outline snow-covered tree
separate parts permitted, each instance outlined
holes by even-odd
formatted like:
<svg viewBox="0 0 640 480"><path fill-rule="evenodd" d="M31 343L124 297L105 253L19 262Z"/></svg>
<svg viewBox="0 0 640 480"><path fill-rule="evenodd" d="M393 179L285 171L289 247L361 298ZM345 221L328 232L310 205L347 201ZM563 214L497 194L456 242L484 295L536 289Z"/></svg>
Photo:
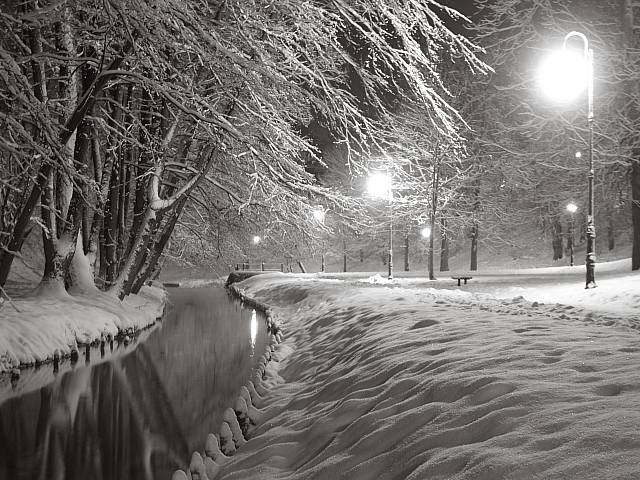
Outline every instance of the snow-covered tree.
<svg viewBox="0 0 640 480"><path fill-rule="evenodd" d="M214 2L91 0L70 3L41 0L1 3L3 28L11 34L1 38L3 113L7 140L0 156L3 167L0 284L5 282L14 256L18 254L40 203L46 262L42 285L60 285L68 275L79 233L83 252L95 265L100 283L121 297L137 290L155 269L160 256L185 210L192 216L200 202L226 213L217 220L235 224L234 216L262 212L268 225L281 230L304 224L313 205L322 204L348 217L360 201L350 192L323 183L309 168L310 163L324 164L321 151L308 134L311 123L322 125L334 143L344 146L343 169L346 175L364 175L371 155L385 154L391 143L403 144L398 128L404 111L400 106L415 104L427 120L423 124L445 138L459 138L460 117L447 101L448 93L438 69L442 59L453 54L473 71L483 71L484 66L474 55L474 45L448 29L444 19L457 17L457 12L432 1L377 0L297 2L286 0L267 3L237 0Z"/></svg>

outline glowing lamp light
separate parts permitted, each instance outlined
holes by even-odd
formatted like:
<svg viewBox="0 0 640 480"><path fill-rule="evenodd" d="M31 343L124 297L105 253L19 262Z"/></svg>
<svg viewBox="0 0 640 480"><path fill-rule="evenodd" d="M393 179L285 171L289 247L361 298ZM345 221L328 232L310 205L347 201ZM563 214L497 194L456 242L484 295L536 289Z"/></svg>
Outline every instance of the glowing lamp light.
<svg viewBox="0 0 640 480"><path fill-rule="evenodd" d="M257 235L253 237L253 242L254 244L258 244L261 240L261 237Z"/></svg>
<svg viewBox="0 0 640 480"><path fill-rule="evenodd" d="M374 197L383 198L391 198L391 177L386 173L374 173L369 176L367 186L367 190L370 195Z"/></svg>
<svg viewBox="0 0 640 480"><path fill-rule="evenodd" d="M324 223L325 216L325 212L322 208L317 208L313 210L313 218L319 223Z"/></svg>
<svg viewBox="0 0 640 480"><path fill-rule="evenodd" d="M431 234L431 229L428 225L421 230L421 234L423 238L429 238Z"/></svg>
<svg viewBox="0 0 640 480"><path fill-rule="evenodd" d="M540 67L539 74L539 80L542 90L553 100L559 102L569 102L576 98L587 88L589 75L588 64L584 56L573 51L565 49L555 52L544 61Z"/></svg>
<svg viewBox="0 0 640 480"><path fill-rule="evenodd" d="M578 208L573 202L570 202L566 207L567 211L568 211L572 214L576 212Z"/></svg>

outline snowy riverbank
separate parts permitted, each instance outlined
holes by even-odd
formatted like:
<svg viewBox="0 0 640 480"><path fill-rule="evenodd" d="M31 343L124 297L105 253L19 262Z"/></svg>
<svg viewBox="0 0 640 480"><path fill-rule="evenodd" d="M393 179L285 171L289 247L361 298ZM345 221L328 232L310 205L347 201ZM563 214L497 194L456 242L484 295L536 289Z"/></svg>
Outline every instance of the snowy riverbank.
<svg viewBox="0 0 640 480"><path fill-rule="evenodd" d="M0 373L5 372L22 364L31 364L52 359L56 350L62 356L68 355L80 344L85 344L100 340L101 336L114 335L131 329L138 330L153 324L163 313L167 293L161 288L144 286L139 295L127 296L123 302L113 296L96 290L89 293L70 294L63 292L43 292L13 297L11 302L5 301L0 307Z"/></svg>
<svg viewBox="0 0 640 480"><path fill-rule="evenodd" d="M597 296L599 309L574 307L584 290L573 280L538 287L548 300L555 291L554 303L535 301L533 283L515 288L527 288L528 300L520 296L508 299L461 289L416 288L414 280L396 279L391 289L385 283L373 285L352 280L271 274L250 279L238 285L249 296L272 307L273 314L284 322L285 338L267 368L267 379L261 383L263 416L247 442L232 457L218 461L224 464L216 479L315 479L338 478L361 479L527 479L594 478L627 479L640 477L640 341L636 305L639 276L625 273L625 282L599 282L603 287L583 294ZM607 294L617 296L607 313Z"/></svg>

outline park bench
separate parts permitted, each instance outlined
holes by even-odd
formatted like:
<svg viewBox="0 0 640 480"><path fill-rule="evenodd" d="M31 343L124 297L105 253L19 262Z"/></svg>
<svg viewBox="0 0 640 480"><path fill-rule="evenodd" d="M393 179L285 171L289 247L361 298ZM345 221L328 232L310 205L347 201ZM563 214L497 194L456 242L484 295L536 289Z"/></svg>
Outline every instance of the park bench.
<svg viewBox="0 0 640 480"><path fill-rule="evenodd" d="M459 286L461 286L461 280L464 280L464 284L466 285L468 280L472 279L474 277L470 276L466 276L463 275L459 276L453 276L450 278L457 280L458 287Z"/></svg>

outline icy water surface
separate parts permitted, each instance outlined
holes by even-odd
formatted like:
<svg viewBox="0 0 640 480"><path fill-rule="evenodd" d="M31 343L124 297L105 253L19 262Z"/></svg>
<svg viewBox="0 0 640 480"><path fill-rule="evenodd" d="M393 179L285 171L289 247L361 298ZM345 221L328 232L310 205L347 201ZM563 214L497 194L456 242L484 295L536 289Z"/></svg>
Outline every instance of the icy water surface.
<svg viewBox="0 0 640 480"><path fill-rule="evenodd" d="M202 450L208 433L218 431L224 409L233 405L241 385L246 383L265 348L267 337L265 319L231 298L223 288L170 289L172 304L160 327L152 331L134 347L99 363L86 362L84 358L56 374L48 373L54 381L38 388L25 389L24 393L0 401L0 479L35 479L63 478L67 480L84 479L169 479L173 470L183 468L194 450ZM51 365L40 367L45 372L52 369Z"/></svg>

